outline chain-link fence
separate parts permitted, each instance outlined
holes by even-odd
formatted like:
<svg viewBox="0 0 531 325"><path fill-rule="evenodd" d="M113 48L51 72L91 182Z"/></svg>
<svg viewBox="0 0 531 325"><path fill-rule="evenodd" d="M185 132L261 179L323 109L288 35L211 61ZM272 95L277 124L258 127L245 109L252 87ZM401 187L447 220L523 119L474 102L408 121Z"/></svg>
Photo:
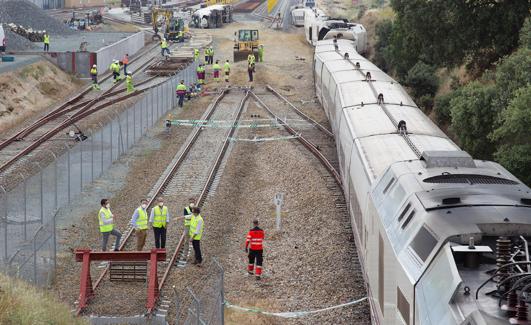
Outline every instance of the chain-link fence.
<svg viewBox="0 0 531 325"><path fill-rule="evenodd" d="M224 269L216 258L213 259L215 274L208 274L201 282L202 291L198 292L194 292L191 288L187 288L189 299L189 306L181 314L179 297L176 294L176 306L178 315L184 315L184 325L224 325ZM177 315L175 324L179 324L179 318Z"/></svg>
<svg viewBox="0 0 531 325"><path fill-rule="evenodd" d="M0 268L11 275L15 275L42 286L48 285L54 276L56 259L56 211L74 201L86 185L90 184L99 177L121 156L125 153L167 112L176 106L175 88L182 79L188 85L196 80L196 64L192 63L186 68L166 81L146 90L139 101L114 116L108 115L107 121L101 122L96 128L83 132L86 137L78 137L65 147L61 154L57 156L50 151L52 164L36 164L34 170L38 171L29 177L22 175L16 180L11 179L11 183L16 184L12 189L6 190L0 187Z"/></svg>

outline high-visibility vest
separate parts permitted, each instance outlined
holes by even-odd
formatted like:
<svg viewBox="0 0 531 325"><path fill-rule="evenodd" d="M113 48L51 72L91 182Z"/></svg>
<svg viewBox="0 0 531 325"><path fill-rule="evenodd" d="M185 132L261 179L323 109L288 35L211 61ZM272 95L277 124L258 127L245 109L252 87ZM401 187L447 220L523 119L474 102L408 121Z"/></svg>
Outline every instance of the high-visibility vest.
<svg viewBox="0 0 531 325"><path fill-rule="evenodd" d="M136 228L141 230L148 229L148 219L146 211L140 207L138 209L137 207L138 216L136 220Z"/></svg>
<svg viewBox="0 0 531 325"><path fill-rule="evenodd" d="M200 56L198 55L200 54L198 49L194 49L194 56L196 57Z"/></svg>
<svg viewBox="0 0 531 325"><path fill-rule="evenodd" d="M255 227L249 231L246 238L246 242L245 246L252 250L263 250L264 231L258 227Z"/></svg>
<svg viewBox="0 0 531 325"><path fill-rule="evenodd" d="M128 84L132 84L132 77L131 75L127 75L126 79L126 83Z"/></svg>
<svg viewBox="0 0 531 325"><path fill-rule="evenodd" d="M264 51L264 48L262 47L261 46L258 50L259 54L262 55L263 55Z"/></svg>
<svg viewBox="0 0 531 325"><path fill-rule="evenodd" d="M96 76L97 74L97 68L91 68L90 73L91 75Z"/></svg>
<svg viewBox="0 0 531 325"><path fill-rule="evenodd" d="M50 42L50 40L49 35L45 34L47 35L44 35L44 44L49 44Z"/></svg>
<svg viewBox="0 0 531 325"><path fill-rule="evenodd" d="M179 84L178 86L177 84L176 90L177 94L182 95L186 94L187 88L184 84Z"/></svg>
<svg viewBox="0 0 531 325"><path fill-rule="evenodd" d="M192 215L190 222L190 228L189 235L192 239L197 240L201 240L203 232L204 226L204 222L202 216L200 215L194 216L196 215ZM201 222L201 227L198 234L194 236L195 231L200 220Z"/></svg>
<svg viewBox="0 0 531 325"><path fill-rule="evenodd" d="M209 51L210 56L214 56L214 49L212 48L210 48Z"/></svg>
<svg viewBox="0 0 531 325"><path fill-rule="evenodd" d="M162 212L159 206L156 206L153 208L154 210L153 227L158 228L166 227L167 213L167 207L163 205Z"/></svg>
<svg viewBox="0 0 531 325"><path fill-rule="evenodd" d="M178 33L178 37L183 37L184 34L183 31L179 31Z"/></svg>
<svg viewBox="0 0 531 325"><path fill-rule="evenodd" d="M123 64L128 64L129 62L128 56L124 56L123 61L122 59Z"/></svg>
<svg viewBox="0 0 531 325"><path fill-rule="evenodd" d="M109 70L110 69L113 73L115 70L115 63L111 63Z"/></svg>
<svg viewBox="0 0 531 325"><path fill-rule="evenodd" d="M226 72L230 72L230 65L227 61L224 65L224 71Z"/></svg>
<svg viewBox="0 0 531 325"><path fill-rule="evenodd" d="M222 69L221 68L219 64L215 63L212 67L214 71L218 71Z"/></svg>
<svg viewBox="0 0 531 325"><path fill-rule="evenodd" d="M167 42L163 40L161 43L161 48L164 49L168 47Z"/></svg>
<svg viewBox="0 0 531 325"><path fill-rule="evenodd" d="M253 54L249 54L248 57L248 62L249 66L250 64L255 63L255 56Z"/></svg>
<svg viewBox="0 0 531 325"><path fill-rule="evenodd" d="M108 232L112 231L114 227L113 223L105 224L108 220L112 221L113 217L113 216L110 210L103 207L99 210L98 216L100 232ZM102 213L104 214L104 218L103 219L101 215Z"/></svg>
<svg viewBox="0 0 531 325"><path fill-rule="evenodd" d="M190 224L192 216L192 212L190 207L188 205L186 208L185 206L186 213L184 221L185 228L186 227L190 226Z"/></svg>

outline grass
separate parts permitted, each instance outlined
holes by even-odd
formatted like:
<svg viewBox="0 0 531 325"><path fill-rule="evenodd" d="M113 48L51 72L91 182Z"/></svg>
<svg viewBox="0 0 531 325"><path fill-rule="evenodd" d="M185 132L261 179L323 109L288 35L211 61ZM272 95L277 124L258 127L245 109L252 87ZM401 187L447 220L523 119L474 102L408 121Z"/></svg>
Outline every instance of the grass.
<svg viewBox="0 0 531 325"><path fill-rule="evenodd" d="M88 324L85 320L72 316L68 306L60 302L51 293L34 287L20 280L12 278L0 273L0 324L7 325L46 325L51 324L64 325L84 325Z"/></svg>

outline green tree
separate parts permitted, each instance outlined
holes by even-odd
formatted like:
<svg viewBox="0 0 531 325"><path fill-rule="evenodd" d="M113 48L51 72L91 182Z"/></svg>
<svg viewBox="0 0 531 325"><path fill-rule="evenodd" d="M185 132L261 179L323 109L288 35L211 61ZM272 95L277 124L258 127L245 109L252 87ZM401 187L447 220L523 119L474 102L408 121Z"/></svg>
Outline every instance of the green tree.
<svg viewBox="0 0 531 325"><path fill-rule="evenodd" d="M494 155L496 159L500 163L519 178L526 184L531 184L531 84L517 90L514 97L510 102L507 108L500 113L502 122L500 127L499 127L491 133L490 138L500 145Z"/></svg>
<svg viewBox="0 0 531 325"><path fill-rule="evenodd" d="M391 20L385 20L376 25L375 31L376 37L375 48L375 52L373 60L373 63L380 67L383 71L388 72L390 68L389 62L391 62L390 57L392 56L389 45L393 28L393 24Z"/></svg>
<svg viewBox="0 0 531 325"><path fill-rule="evenodd" d="M475 81L463 87L456 96L450 100L451 130L458 137L461 147L468 152L474 157L480 159L491 159L494 151L495 151L494 144L488 136L493 130L493 125L499 113L493 105L496 94L494 85L485 85Z"/></svg>
<svg viewBox="0 0 531 325"><path fill-rule="evenodd" d="M531 18L528 17L525 21L520 32L520 39L519 41L520 47L525 48L531 50Z"/></svg>
<svg viewBox="0 0 531 325"><path fill-rule="evenodd" d="M496 70L495 76L497 96L496 104L502 108L507 107L510 101L514 96L514 92L520 88L530 83L531 83L531 49L523 48L515 52L498 63Z"/></svg>
<svg viewBox="0 0 531 325"><path fill-rule="evenodd" d="M476 0L472 1L454 0L437 1L427 0L392 0L391 4L396 13L396 18L393 30L391 45L394 60L393 65L400 76L404 76L407 72L419 59L436 66L444 66L462 64L468 57L482 65L489 64L498 58L511 52L518 45L518 32L529 12L529 0Z"/></svg>
<svg viewBox="0 0 531 325"><path fill-rule="evenodd" d="M438 87L438 79L435 73L436 70L434 66L431 66L421 61L419 61L409 70L406 76L404 81L406 86L410 87L412 90L412 94L418 101L422 96L427 95L433 96L436 92Z"/></svg>

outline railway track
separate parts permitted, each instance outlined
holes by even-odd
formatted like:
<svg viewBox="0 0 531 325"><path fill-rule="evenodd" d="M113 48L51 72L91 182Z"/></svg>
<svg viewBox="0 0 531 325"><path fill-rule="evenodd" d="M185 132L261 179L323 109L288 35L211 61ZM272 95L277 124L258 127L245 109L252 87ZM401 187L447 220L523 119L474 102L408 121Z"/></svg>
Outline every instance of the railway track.
<svg viewBox="0 0 531 325"><path fill-rule="evenodd" d="M109 106L138 95L154 86L149 84L159 76L147 76L144 72L148 65L153 61L154 57L145 59L144 55L152 52L157 46L146 49L131 61L130 69L139 81L134 85L138 87L135 92L126 94L124 89L118 89L124 82L111 83L110 79L112 75L109 74L100 79L99 83L104 88L102 92L92 92L92 86L88 86L81 92L28 125L0 142L0 173L4 173L13 166L60 132L79 121Z"/></svg>
<svg viewBox="0 0 531 325"><path fill-rule="evenodd" d="M316 121L293 105L292 103L270 86L267 86L265 90L261 91L257 94L256 91L250 93L254 98L287 132L296 137L298 141L302 144L321 162L331 175L337 184L342 188L342 182L339 170L339 163L336 158L336 144L332 132L326 127ZM288 120L300 119L302 116L303 122L297 123L297 126L291 126Z"/></svg>
<svg viewBox="0 0 531 325"><path fill-rule="evenodd" d="M198 207L202 206L210 192L221 164L228 151L230 140L237 128L228 129L195 127L183 146L170 165L164 175L157 183L149 195L148 209L153 206L156 198L160 197L169 199L175 196L175 191L179 189L179 195L195 196ZM213 120L228 119L236 123L240 118L250 92L246 89L230 89L226 88L213 101L202 116L201 120ZM173 249L170 259L159 275L159 290L162 290L170 273L177 265L185 265L187 247L189 243L185 241L184 232L180 237L168 236L166 246ZM119 249L123 250L131 239L134 231L130 226L122 238ZM105 283L105 277L109 269L108 265L100 274L93 286L94 290ZM184 186L183 181L187 184L200 184L200 186L191 186L188 191L183 192ZM81 314L82 310L78 308L77 315ZM149 314L154 310L147 310Z"/></svg>

